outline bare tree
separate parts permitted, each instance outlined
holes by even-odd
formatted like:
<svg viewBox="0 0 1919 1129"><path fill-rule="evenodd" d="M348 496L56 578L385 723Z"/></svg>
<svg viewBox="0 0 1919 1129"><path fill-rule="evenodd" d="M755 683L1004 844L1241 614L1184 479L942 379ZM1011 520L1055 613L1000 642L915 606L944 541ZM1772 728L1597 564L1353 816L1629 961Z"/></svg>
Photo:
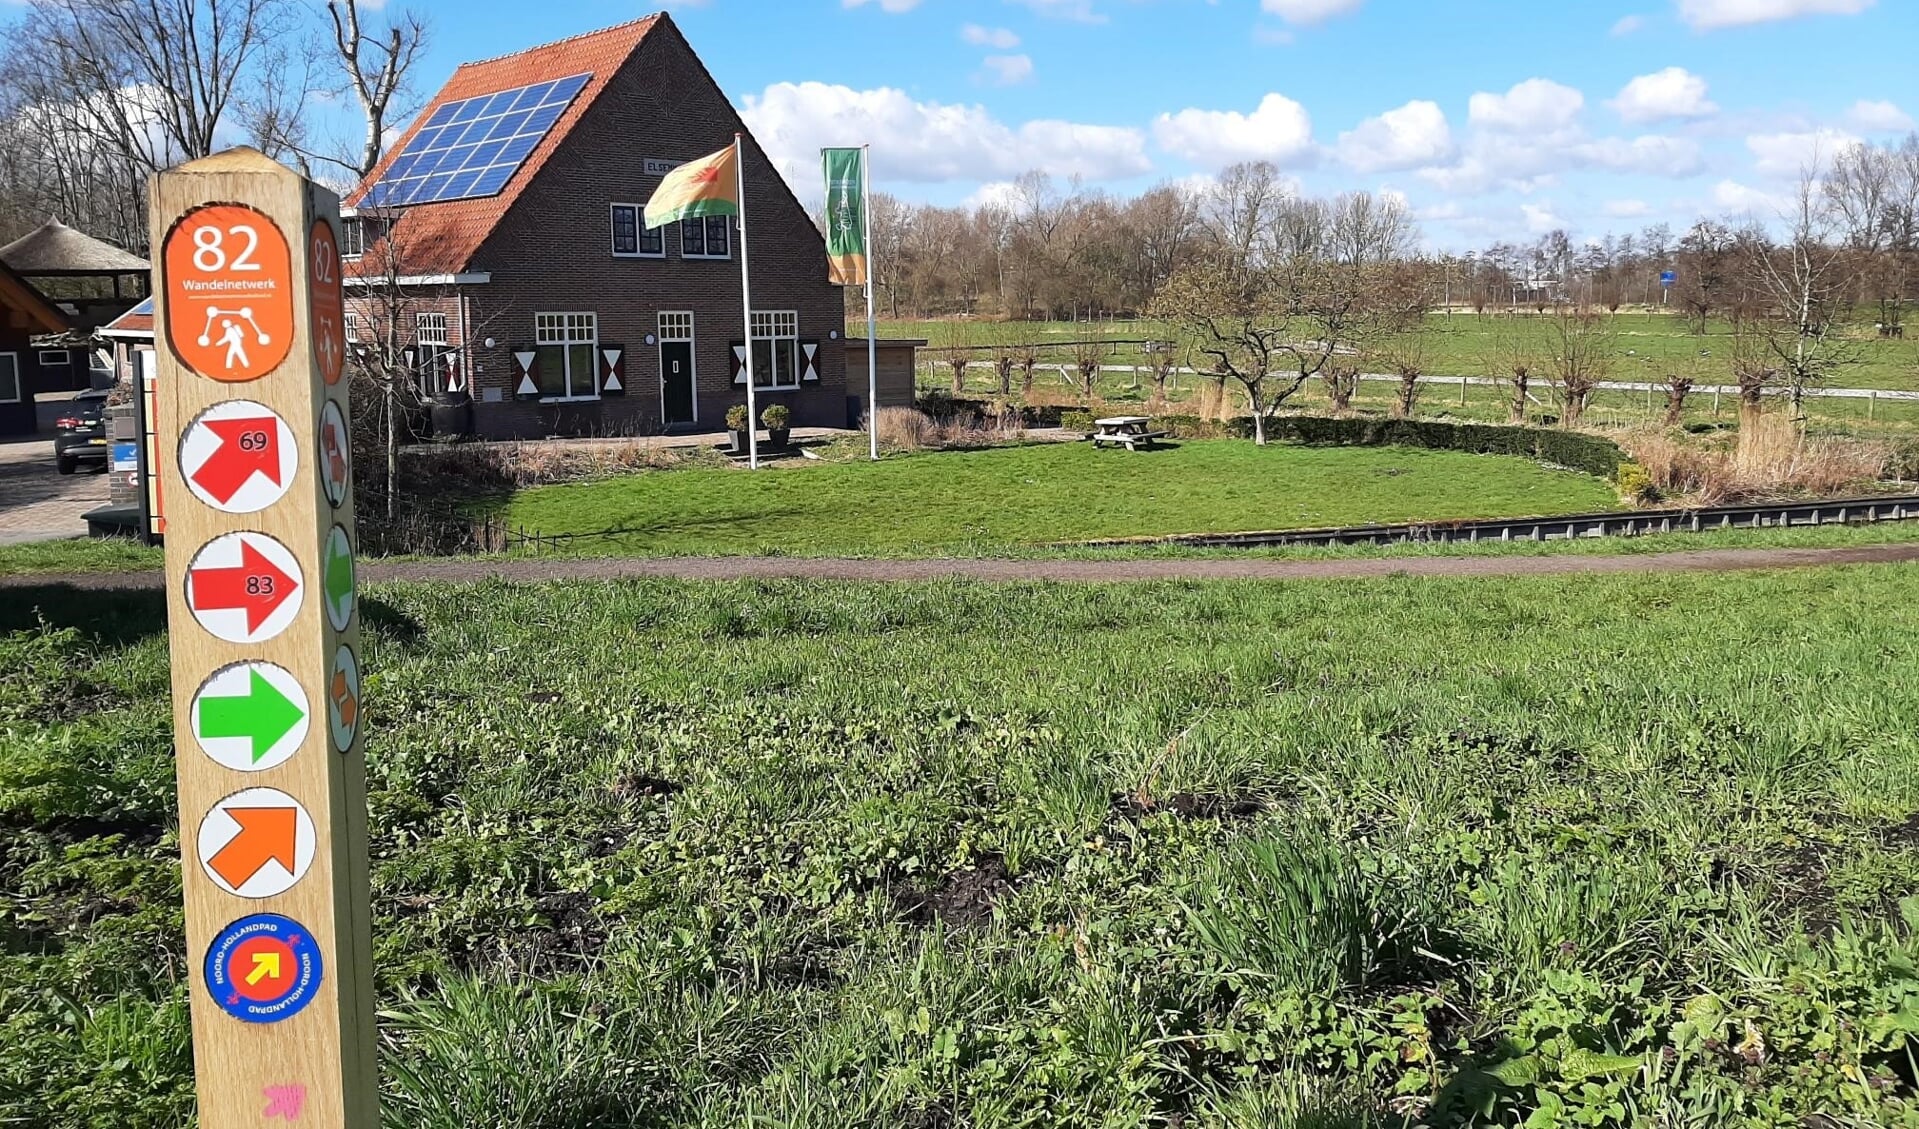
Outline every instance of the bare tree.
<svg viewBox="0 0 1919 1129"><path fill-rule="evenodd" d="M1662 425L1671 428L1680 426L1683 420L1685 402L1694 385L1694 379L1690 374L1676 369L1667 376L1666 410Z"/></svg>
<svg viewBox="0 0 1919 1129"><path fill-rule="evenodd" d="M326 7L333 29L333 42L347 84L360 105L365 123L365 135L355 160L341 162L361 179L370 174L383 155L389 113L406 85L416 59L427 44L428 32L424 21L408 11L386 15L383 27L368 27L362 19L361 0L328 0Z"/></svg>
<svg viewBox="0 0 1919 1129"><path fill-rule="evenodd" d="M1326 389L1332 412L1336 416L1343 417L1350 414L1352 401L1358 390L1361 375L1357 364L1343 359L1334 359L1321 371L1321 379Z"/></svg>
<svg viewBox="0 0 1919 1129"><path fill-rule="evenodd" d="M1525 425L1528 420L1529 390L1531 379L1539 367L1538 351L1528 333L1515 317L1501 317L1490 337L1484 364L1491 374L1505 383L1509 391L1508 408L1508 422L1513 425Z"/></svg>
<svg viewBox="0 0 1919 1129"><path fill-rule="evenodd" d="M1578 426L1598 386L1606 379L1617 352L1617 340L1609 321L1600 315L1580 310L1569 303L1560 305L1549 325L1546 352L1548 370L1554 395L1559 407L1561 425L1569 429Z"/></svg>
<svg viewBox="0 0 1919 1129"><path fill-rule="evenodd" d="M1074 366L1079 378L1079 393L1087 403L1091 403L1096 395L1098 380L1101 372L1105 346L1097 341L1081 341L1074 346Z"/></svg>
<svg viewBox="0 0 1919 1129"><path fill-rule="evenodd" d="M1844 252L1837 242L1834 212L1820 189L1817 168L1804 170L1789 213L1782 217L1786 228L1784 239L1775 244L1755 229L1740 240L1752 285L1765 305L1757 325L1758 339L1772 355L1774 367L1784 385L1795 420L1802 420L1806 390L1823 385L1838 369L1857 360L1857 347L1845 330L1847 273Z"/></svg>
<svg viewBox="0 0 1919 1129"><path fill-rule="evenodd" d="M1420 380L1425 371L1426 335L1420 331L1393 337L1382 344L1376 351L1397 378L1394 401L1390 410L1391 419L1412 419L1421 391Z"/></svg>

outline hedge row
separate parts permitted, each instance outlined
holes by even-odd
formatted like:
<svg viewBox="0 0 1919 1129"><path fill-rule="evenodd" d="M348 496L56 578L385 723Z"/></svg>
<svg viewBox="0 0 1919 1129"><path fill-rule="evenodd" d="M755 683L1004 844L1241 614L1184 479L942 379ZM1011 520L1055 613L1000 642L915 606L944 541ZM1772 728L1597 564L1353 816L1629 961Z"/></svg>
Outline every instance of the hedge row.
<svg viewBox="0 0 1919 1129"><path fill-rule="evenodd" d="M1526 457L1613 480L1627 457L1612 441L1585 433L1521 427L1418 420L1397 420L1361 417L1339 419L1313 416L1280 416L1267 421L1268 438L1317 446L1400 446ZM1221 422L1190 415L1154 415L1154 425L1177 438L1249 437L1254 433L1250 416ZM1019 408L1025 426L1091 430L1092 414L1082 409L1028 406ZM936 395L923 398L921 406L933 414L966 411L987 415L997 407L992 401Z"/></svg>

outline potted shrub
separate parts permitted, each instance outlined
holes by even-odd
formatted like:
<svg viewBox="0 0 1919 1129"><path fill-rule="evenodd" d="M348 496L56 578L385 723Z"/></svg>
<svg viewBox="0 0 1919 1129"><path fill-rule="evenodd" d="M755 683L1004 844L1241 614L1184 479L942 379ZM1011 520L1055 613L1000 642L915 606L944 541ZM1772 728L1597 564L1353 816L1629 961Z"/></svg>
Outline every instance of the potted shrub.
<svg viewBox="0 0 1919 1129"><path fill-rule="evenodd" d="M732 451L736 454L742 454L748 452L750 444L749 417L748 410L745 405L734 405L728 409L725 417L727 426L731 434Z"/></svg>
<svg viewBox="0 0 1919 1129"><path fill-rule="evenodd" d="M769 443L776 449L785 447L789 439L790 410L785 404L775 403L761 411L761 423L768 429Z"/></svg>

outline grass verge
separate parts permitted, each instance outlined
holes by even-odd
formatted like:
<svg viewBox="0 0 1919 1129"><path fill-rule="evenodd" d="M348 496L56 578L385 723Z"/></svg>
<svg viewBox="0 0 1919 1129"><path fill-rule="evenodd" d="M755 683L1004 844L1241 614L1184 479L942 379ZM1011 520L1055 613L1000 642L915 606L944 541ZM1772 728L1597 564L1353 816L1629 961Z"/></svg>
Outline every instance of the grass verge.
<svg viewBox="0 0 1919 1129"><path fill-rule="evenodd" d="M371 587L366 594L370 798L385 1100L389 1125L926 1126L1670 1124L1677 1125L1914 1124L1919 1001L1919 697L1919 572L1888 566L1749 575L1125 586L636 583ZM0 950L0 1123L175 1127L191 1107L184 984L199 956L182 948L161 594L77 593L50 587L10 592L0 614Z"/></svg>

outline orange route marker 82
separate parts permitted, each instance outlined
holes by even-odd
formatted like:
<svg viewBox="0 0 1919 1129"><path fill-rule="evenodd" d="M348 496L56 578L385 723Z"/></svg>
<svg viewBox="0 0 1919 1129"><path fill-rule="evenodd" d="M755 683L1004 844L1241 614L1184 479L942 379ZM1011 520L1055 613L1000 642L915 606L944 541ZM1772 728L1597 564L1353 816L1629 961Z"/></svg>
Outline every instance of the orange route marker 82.
<svg viewBox="0 0 1919 1129"><path fill-rule="evenodd" d="M345 351L344 306L340 258L332 226L322 218L314 223L309 237L311 330L313 337L316 362L325 383L330 386L338 383L344 371Z"/></svg>
<svg viewBox="0 0 1919 1129"><path fill-rule="evenodd" d="M289 249L284 235L271 219L254 209L236 204L212 204L189 211L167 234L164 249L166 332L174 354L197 375L224 382L243 382L258 379L278 368L288 355L294 334L293 276Z"/></svg>

